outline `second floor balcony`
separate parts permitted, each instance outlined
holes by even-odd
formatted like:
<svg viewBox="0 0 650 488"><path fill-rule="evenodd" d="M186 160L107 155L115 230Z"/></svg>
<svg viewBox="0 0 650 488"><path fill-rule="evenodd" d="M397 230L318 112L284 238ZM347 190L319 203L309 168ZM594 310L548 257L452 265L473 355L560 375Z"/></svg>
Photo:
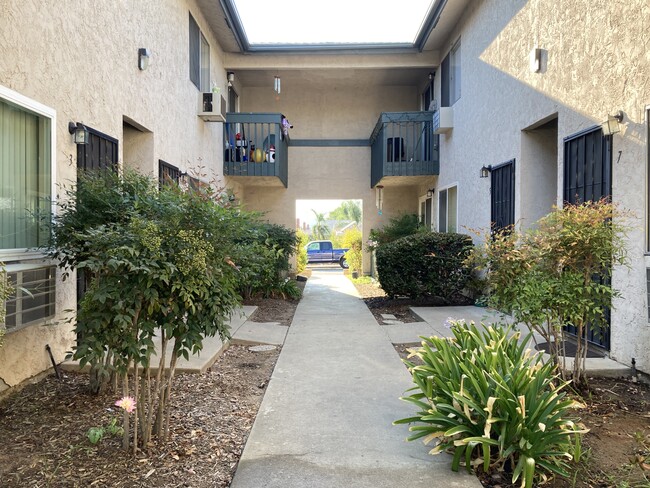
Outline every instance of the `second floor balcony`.
<svg viewBox="0 0 650 488"><path fill-rule="evenodd" d="M393 184L400 184L400 178L393 177L419 177L439 175L439 136L433 133L433 112L420 111L416 112L384 112L380 116L370 138L371 152L371 188L392 179ZM401 179L405 183L413 179Z"/></svg>
<svg viewBox="0 0 650 488"><path fill-rule="evenodd" d="M241 180L243 185L268 186L288 186L288 149L289 139L288 132L283 131L283 116L279 113L234 113L228 112L224 125L224 140L225 144L224 161L224 175Z"/></svg>

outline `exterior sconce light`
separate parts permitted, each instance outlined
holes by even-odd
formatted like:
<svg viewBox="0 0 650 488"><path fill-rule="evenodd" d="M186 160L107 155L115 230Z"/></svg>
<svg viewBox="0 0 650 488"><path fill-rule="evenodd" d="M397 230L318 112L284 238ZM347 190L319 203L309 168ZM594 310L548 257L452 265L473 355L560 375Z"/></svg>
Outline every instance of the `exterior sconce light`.
<svg viewBox="0 0 650 488"><path fill-rule="evenodd" d="M139 48L138 51L138 66L139 70L143 71L147 69L149 65L150 61L150 53L149 49L143 48Z"/></svg>
<svg viewBox="0 0 650 488"><path fill-rule="evenodd" d="M620 123L624 120L624 115L622 111L618 111L615 115L609 115L606 121L601 124L602 131L604 136L612 135L620 132Z"/></svg>
<svg viewBox="0 0 650 488"><path fill-rule="evenodd" d="M376 188L376 206L378 209L378 214L382 216L383 208L383 185L378 185L374 188Z"/></svg>
<svg viewBox="0 0 650 488"><path fill-rule="evenodd" d="M89 133L87 129L83 124L79 123L69 122L68 130L73 136L73 140L75 144L85 145L89 143Z"/></svg>
<svg viewBox="0 0 650 488"><path fill-rule="evenodd" d="M232 87L232 85L235 79L235 75L234 72L227 72L227 75L228 87Z"/></svg>
<svg viewBox="0 0 650 488"><path fill-rule="evenodd" d="M491 165L485 166L485 165L481 168L480 173L480 178L487 178L491 172L492 171L492 167Z"/></svg>
<svg viewBox="0 0 650 488"><path fill-rule="evenodd" d="M435 189L436 188L430 188L432 189L428 189L426 194L428 198L430 198L434 195Z"/></svg>

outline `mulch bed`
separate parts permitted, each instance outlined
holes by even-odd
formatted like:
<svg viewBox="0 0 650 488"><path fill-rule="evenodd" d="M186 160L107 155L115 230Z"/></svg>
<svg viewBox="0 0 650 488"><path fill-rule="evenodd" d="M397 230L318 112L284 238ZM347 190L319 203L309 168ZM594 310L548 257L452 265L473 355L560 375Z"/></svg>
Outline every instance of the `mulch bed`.
<svg viewBox="0 0 650 488"><path fill-rule="evenodd" d="M249 319L250 321L259 323L274 322L283 325L290 326L297 307L301 299L295 300L291 300L279 298L271 298L253 297L248 299L244 300L244 305L249 305L258 307ZM302 294L306 281L295 281Z"/></svg>
<svg viewBox="0 0 650 488"><path fill-rule="evenodd" d="M118 414L114 405L117 395L109 394L94 396L87 393L87 375L66 373L61 381L51 376L36 384L29 385L0 403L0 467L0 487L178 487L211 488L229 486L279 353L278 349L266 352L252 352L242 346L231 346L211 369L203 374L178 374L172 398L173 417L170 442L139 453L135 458L121 450L121 438L107 436L96 445L91 445L86 436L89 427L105 425Z"/></svg>

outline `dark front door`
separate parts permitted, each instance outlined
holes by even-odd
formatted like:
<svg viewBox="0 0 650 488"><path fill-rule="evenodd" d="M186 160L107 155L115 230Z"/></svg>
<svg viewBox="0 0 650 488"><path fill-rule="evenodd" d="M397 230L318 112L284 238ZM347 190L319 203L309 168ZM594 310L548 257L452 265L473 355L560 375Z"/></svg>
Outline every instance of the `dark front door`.
<svg viewBox="0 0 650 488"><path fill-rule="evenodd" d="M564 173L563 198L566 203L577 204L589 201L597 201L603 198L610 198L612 194L612 136L603 136L601 127L595 127L568 137L564 139ZM586 333L588 341L606 349L610 348L610 311L608 308L605 314L607 322L600 327L589 327ZM576 330L571 326L567 326L568 331L575 334Z"/></svg>
<svg viewBox="0 0 650 488"><path fill-rule="evenodd" d="M118 140L91 128L87 128L89 135L89 144L77 144L77 168L85 170L111 169L117 172L118 156Z"/></svg>
<svg viewBox="0 0 650 488"><path fill-rule="evenodd" d="M85 170L95 171L99 170L108 169L118 171L118 140L91 128L87 127L89 134L89 140L88 144L77 144L77 166L78 172ZM77 273L77 303L82 299L89 284L87 273Z"/></svg>
<svg viewBox="0 0 650 488"><path fill-rule="evenodd" d="M515 159L494 167L491 172L491 219L493 230L496 231L514 225L515 221Z"/></svg>

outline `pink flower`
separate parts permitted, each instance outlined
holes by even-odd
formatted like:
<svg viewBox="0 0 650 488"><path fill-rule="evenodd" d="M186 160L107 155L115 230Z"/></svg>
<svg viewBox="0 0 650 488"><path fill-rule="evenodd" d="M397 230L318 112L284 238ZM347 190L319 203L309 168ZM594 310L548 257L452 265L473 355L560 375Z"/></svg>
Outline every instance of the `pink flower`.
<svg viewBox="0 0 650 488"><path fill-rule="evenodd" d="M116 401L115 405L120 408L124 409L126 412L131 413L135 410L136 404L134 397L126 396L117 401Z"/></svg>

